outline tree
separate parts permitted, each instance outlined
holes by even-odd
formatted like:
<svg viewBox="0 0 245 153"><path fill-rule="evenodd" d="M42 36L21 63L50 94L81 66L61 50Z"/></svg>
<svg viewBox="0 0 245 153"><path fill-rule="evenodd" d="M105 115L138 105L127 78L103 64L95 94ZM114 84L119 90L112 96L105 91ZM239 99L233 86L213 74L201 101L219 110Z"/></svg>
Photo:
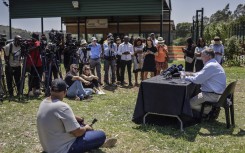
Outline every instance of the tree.
<svg viewBox="0 0 245 153"><path fill-rule="evenodd" d="M178 38L181 37L185 37L183 38L191 36L191 29L192 23L185 22L183 23L178 23L176 27L176 37Z"/></svg>
<svg viewBox="0 0 245 153"><path fill-rule="evenodd" d="M215 13L211 15L210 19L210 23L214 23L215 21L215 23L223 21L224 22L226 22L230 20L232 12L229 10L229 4L227 4L223 10L219 10Z"/></svg>
<svg viewBox="0 0 245 153"><path fill-rule="evenodd" d="M243 5L244 4L239 4L234 12L233 17L234 19L238 19L240 17L245 15L245 4Z"/></svg>

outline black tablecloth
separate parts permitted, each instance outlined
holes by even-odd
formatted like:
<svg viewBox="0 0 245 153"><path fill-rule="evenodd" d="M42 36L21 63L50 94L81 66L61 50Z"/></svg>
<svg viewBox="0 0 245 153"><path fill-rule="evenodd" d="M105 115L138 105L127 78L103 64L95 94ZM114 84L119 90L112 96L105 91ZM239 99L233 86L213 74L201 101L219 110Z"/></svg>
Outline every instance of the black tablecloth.
<svg viewBox="0 0 245 153"><path fill-rule="evenodd" d="M133 116L132 121L138 124L142 123L143 116L148 112L163 114L176 115L185 115L193 117L192 116L192 112L189 101L191 97L192 97L197 94L197 85L194 84L190 82L186 81L186 83L181 83L180 79L175 79L167 80L162 77L162 76L159 75L143 81L140 86L137 100Z"/></svg>

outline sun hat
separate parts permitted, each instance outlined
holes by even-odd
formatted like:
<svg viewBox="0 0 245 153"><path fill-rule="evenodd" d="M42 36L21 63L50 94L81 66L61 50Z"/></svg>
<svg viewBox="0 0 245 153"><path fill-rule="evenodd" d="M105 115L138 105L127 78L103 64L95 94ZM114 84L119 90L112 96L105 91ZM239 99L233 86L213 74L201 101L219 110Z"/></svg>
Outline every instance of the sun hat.
<svg viewBox="0 0 245 153"><path fill-rule="evenodd" d="M214 37L214 41L220 41L220 37L216 36Z"/></svg>
<svg viewBox="0 0 245 153"><path fill-rule="evenodd" d="M158 44L164 44L165 40L161 37L158 37Z"/></svg>
<svg viewBox="0 0 245 153"><path fill-rule="evenodd" d="M82 39L80 43L80 45L84 45L87 44L86 40L84 39Z"/></svg>

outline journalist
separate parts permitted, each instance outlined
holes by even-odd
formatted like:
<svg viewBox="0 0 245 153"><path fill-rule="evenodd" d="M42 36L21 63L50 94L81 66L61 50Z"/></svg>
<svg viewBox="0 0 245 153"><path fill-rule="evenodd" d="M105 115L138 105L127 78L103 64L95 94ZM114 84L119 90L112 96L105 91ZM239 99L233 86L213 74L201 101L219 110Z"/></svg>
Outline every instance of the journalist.
<svg viewBox="0 0 245 153"><path fill-rule="evenodd" d="M128 76L129 82L129 86L133 86L131 77L132 73L131 75L132 61L132 55L134 54L133 45L129 43L129 38L128 36L124 36L124 42L120 44L118 50L118 54L121 55L121 86L124 86L125 82L124 80L124 76L126 65L127 67Z"/></svg>
<svg viewBox="0 0 245 153"><path fill-rule="evenodd" d="M70 60L70 58L72 50L70 46L71 46L72 42L72 37L71 33L67 33L66 35L66 39L64 51L64 65L66 72L66 74L69 70L70 63L71 64L72 64Z"/></svg>
<svg viewBox="0 0 245 153"><path fill-rule="evenodd" d="M78 68L76 64L71 64L70 67L70 71L66 74L65 79L66 84L68 85L67 96L67 97L71 98L75 98L75 100L83 100L83 99L88 97L93 93L93 89L89 88L84 88L82 84L83 83L84 83L89 86L90 82L85 80L81 77L78 74Z"/></svg>
<svg viewBox="0 0 245 153"><path fill-rule="evenodd" d="M117 82L119 83L121 80L121 56L118 52L119 45L121 44L121 40L118 36L116 39L117 50L116 57L116 72Z"/></svg>
<svg viewBox="0 0 245 153"><path fill-rule="evenodd" d="M194 66L194 54L196 46L195 46L193 41L191 37L190 37L186 39L187 44L186 47L182 49L183 53L184 53L185 65L185 70L191 72L193 72Z"/></svg>
<svg viewBox="0 0 245 153"><path fill-rule="evenodd" d="M14 76L15 83L18 92L18 94L20 89L21 71L21 49L20 42L22 38L21 36L17 35L16 35L13 42L10 43L3 47L4 53L4 57L6 64L5 68L5 72L7 84L9 95L10 98L13 97L13 78Z"/></svg>
<svg viewBox="0 0 245 153"><path fill-rule="evenodd" d="M90 67L92 71L92 72L95 76L95 70L96 68L96 73L99 79L98 80L100 85L102 85L101 78L101 61L100 57L101 59L102 50L101 45L97 43L97 39L94 37L92 37L92 41L88 46L90 49L91 47L90 56Z"/></svg>
<svg viewBox="0 0 245 153"><path fill-rule="evenodd" d="M115 82L116 80L115 72L116 70L116 59L117 45L114 41L114 38L112 36L108 35L107 42L106 40L103 44L104 52L104 68L105 72L104 77L104 82L107 86L108 85L110 84L109 79L109 70L111 70L111 76L112 74L111 81L112 86L116 86Z"/></svg>
<svg viewBox="0 0 245 153"><path fill-rule="evenodd" d="M203 69L198 72L194 73L191 73L191 76L187 76L185 80L190 81L196 84L200 84L201 86L201 92L190 100L191 108L196 111L200 112L202 104L206 101L218 102L219 99L226 87L226 75L224 70L220 64L214 59L215 55L214 51L212 49L208 48L208 49L203 50L201 54L201 58L204 64L204 65ZM204 114L208 114L211 110L211 107L208 107L204 108Z"/></svg>
<svg viewBox="0 0 245 153"><path fill-rule="evenodd" d="M214 38L211 45L209 47L213 49L215 53L215 58L218 62L219 63L222 65L224 54L224 47L221 41L220 37L217 36L215 37Z"/></svg>
<svg viewBox="0 0 245 153"><path fill-rule="evenodd" d="M115 138L107 139L106 141L106 136L104 131L98 130L93 130L92 125L85 124L83 119L75 116L71 108L67 103L63 102L63 99L66 95L67 90L67 86L65 82L61 79L55 79L51 84L51 96L43 100L40 105L37 114L37 130L40 142L44 152L49 153L75 153L86 152L101 147L110 147L114 146L117 140Z"/></svg>
<svg viewBox="0 0 245 153"><path fill-rule="evenodd" d="M80 46L77 52L77 53L79 56L79 72L80 76L82 74L83 66L87 64L89 64L90 52L91 48L89 48L87 43L85 39L82 39L80 42Z"/></svg>
<svg viewBox="0 0 245 153"><path fill-rule="evenodd" d="M32 47L29 51L27 56L26 67L29 72L30 72L29 85L29 96L37 96L41 93L40 88L40 84L42 76L43 69L42 64L40 49L40 47L39 34L35 33L33 33L32 36Z"/></svg>

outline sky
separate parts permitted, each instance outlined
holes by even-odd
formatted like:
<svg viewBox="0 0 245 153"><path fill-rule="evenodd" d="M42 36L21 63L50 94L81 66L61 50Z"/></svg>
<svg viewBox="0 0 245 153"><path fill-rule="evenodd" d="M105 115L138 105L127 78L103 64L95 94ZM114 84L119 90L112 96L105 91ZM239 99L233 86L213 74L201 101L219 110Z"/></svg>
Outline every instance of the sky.
<svg viewBox="0 0 245 153"><path fill-rule="evenodd" d="M199 9L204 8L204 16L210 17L213 14L218 10L222 10L229 2L230 6L230 10L233 12L236 8L238 4L244 4L245 0L171 0L172 6L172 8L171 19L174 20L175 25L182 22L192 22L192 18L195 14L197 10L201 10ZM41 30L41 21L40 17L35 19L12 19L12 27L22 29L33 32L40 32ZM61 22L60 18L44 18L44 30L48 30L52 29L61 30ZM9 25L9 16L8 9L0 0L0 25ZM65 26L63 26L63 30L65 30Z"/></svg>

